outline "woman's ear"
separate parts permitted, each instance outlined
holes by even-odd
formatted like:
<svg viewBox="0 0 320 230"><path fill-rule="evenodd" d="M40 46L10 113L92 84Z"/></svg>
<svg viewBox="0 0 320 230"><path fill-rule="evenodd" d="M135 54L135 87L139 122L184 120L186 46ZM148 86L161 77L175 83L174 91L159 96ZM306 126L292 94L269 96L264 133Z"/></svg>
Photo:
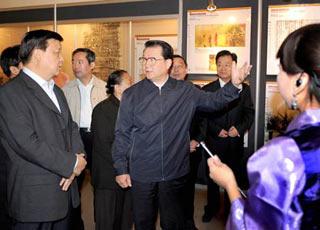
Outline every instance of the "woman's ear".
<svg viewBox="0 0 320 230"><path fill-rule="evenodd" d="M299 75L299 76L296 80L295 85L297 89L297 93L298 93L303 90L307 87L308 87L310 77L307 73L303 72L303 73Z"/></svg>

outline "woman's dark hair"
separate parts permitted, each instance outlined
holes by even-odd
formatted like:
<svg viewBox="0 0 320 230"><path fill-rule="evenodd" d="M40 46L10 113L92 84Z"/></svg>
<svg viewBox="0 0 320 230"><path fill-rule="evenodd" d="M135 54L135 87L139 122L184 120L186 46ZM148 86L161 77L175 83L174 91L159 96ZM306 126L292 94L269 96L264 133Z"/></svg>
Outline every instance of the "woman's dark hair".
<svg viewBox="0 0 320 230"><path fill-rule="evenodd" d="M310 76L309 93L311 100L314 95L320 103L320 24L312 24L300 28L289 34L280 47L277 53L276 57L280 59L280 63L284 71L289 74L293 75L305 72Z"/></svg>
<svg viewBox="0 0 320 230"><path fill-rule="evenodd" d="M45 51L48 45L48 44L47 40L52 39L57 40L61 42L63 39L61 35L53 31L45 30L39 29L41 30L36 30L28 32L25 35L21 42L19 53L19 56L23 64L25 64L29 62L32 55L34 49L40 49L44 51Z"/></svg>
<svg viewBox="0 0 320 230"><path fill-rule="evenodd" d="M170 59L172 60L173 58L173 47L172 49L171 45L164 41L160 40L150 40L145 43L145 48L160 46L162 49L162 55L165 60Z"/></svg>
<svg viewBox="0 0 320 230"><path fill-rule="evenodd" d="M109 75L107 82L106 88L107 90L107 94L112 95L114 94L114 89L115 85L119 85L122 81L122 78L125 73L127 73L127 71L123 70L117 70L113 72Z"/></svg>

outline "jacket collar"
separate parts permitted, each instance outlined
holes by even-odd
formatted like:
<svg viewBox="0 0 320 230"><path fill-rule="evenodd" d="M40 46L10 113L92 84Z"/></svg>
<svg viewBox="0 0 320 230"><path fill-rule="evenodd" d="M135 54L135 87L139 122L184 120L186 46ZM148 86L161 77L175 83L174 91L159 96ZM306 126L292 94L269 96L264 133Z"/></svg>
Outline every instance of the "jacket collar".
<svg viewBox="0 0 320 230"><path fill-rule="evenodd" d="M174 89L177 83L177 80L169 76L168 80L165 83L161 88L162 89ZM153 88L159 89L158 88L151 80L150 80L146 78L144 79L148 87Z"/></svg>
<svg viewBox="0 0 320 230"><path fill-rule="evenodd" d="M99 85L99 79L94 75L92 75L92 83L94 87L100 86ZM70 80L69 85L71 87L78 87L79 83L78 83L77 79L75 79L71 81Z"/></svg>
<svg viewBox="0 0 320 230"><path fill-rule="evenodd" d="M54 91L56 95L61 111L61 113L60 112L49 97L45 92L39 85L39 84L35 82L32 78L22 71L21 72L19 77L24 81L26 85L34 94L36 98L40 101L47 107L56 113L59 114L64 113L66 108L63 107L62 99L60 97L61 95L56 91L58 91L57 86L54 86Z"/></svg>

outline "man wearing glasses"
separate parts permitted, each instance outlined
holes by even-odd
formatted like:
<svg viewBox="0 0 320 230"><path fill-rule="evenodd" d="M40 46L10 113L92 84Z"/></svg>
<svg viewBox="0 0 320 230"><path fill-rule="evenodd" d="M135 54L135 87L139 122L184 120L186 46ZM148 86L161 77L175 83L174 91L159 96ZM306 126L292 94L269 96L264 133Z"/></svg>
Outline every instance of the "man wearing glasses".
<svg viewBox="0 0 320 230"><path fill-rule="evenodd" d="M169 44L163 41L155 40L146 41L143 55L140 59L146 78L125 91L122 97L115 133L115 139L113 147L113 159L116 172L116 180L122 188L132 187L133 205L133 210L135 229L155 229L155 223L160 209L160 224L162 229L184 229L185 218L182 206L184 188L189 170L189 127L196 109L215 111L220 110L231 101L238 98L239 91L238 87L245 78L246 74L250 71L251 66L245 65L237 72L235 65L232 81L219 91L214 93L202 91L186 81L178 81L172 78L168 74L172 64L173 50Z"/></svg>

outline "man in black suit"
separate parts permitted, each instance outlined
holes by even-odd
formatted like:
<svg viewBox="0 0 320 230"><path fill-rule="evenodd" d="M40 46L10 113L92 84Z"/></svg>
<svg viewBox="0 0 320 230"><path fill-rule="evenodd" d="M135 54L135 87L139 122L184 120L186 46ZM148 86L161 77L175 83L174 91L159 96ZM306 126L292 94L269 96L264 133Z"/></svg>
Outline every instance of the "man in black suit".
<svg viewBox="0 0 320 230"><path fill-rule="evenodd" d="M69 212L72 207L79 205L79 197L76 182L72 183L74 179L85 167L86 163L83 152L83 146L78 131L77 125L73 122L64 94L54 83L52 79L59 71L63 61L61 53L61 42L63 38L57 33L45 30L29 31L22 40L19 55L24 66L23 71L14 79L2 87L0 93L0 139L8 158L6 164L8 171L8 187L9 215L14 219L13 229L70 229L69 222Z"/></svg>
<svg viewBox="0 0 320 230"><path fill-rule="evenodd" d="M1 229L8 230L6 229L11 229L11 219L8 214L7 195L7 171L5 163L7 157L5 151L0 142L0 225ZM4 74L10 79L12 79L18 75L22 67L22 64L19 57L19 51L20 45L16 45L14 46L5 48L1 53L0 62L1 68Z"/></svg>
<svg viewBox="0 0 320 230"><path fill-rule="evenodd" d="M201 154L203 150L198 148L200 141L204 139L202 133L199 129L199 112L196 112L192 120L190 130L190 153L189 157L190 161L190 171L188 175L184 193L183 194L184 211L186 216L185 228L189 230L197 230L194 219L194 208L195 188L195 184L197 179L199 164L202 158ZM173 57L173 63L171 67L171 71L170 73L172 78L179 80L187 80L188 74L187 75L188 70L188 66L186 60L182 56L175 54ZM197 84L194 86L200 88Z"/></svg>
<svg viewBox="0 0 320 230"><path fill-rule="evenodd" d="M235 174L239 186L242 187L244 183L243 182L246 172L242 162L244 157L244 133L250 128L254 118L254 112L253 103L251 98L250 87L246 84L242 82L242 90L238 99L231 102L225 109L215 113L207 113L203 115L204 119L202 123L206 128L201 127L201 130L206 130L206 139L205 141L208 147L213 153L218 155L221 160L231 167ZM237 62L237 55L224 49L216 55L216 60L218 80L214 81L203 87L203 90L213 92L217 91L231 80L232 61ZM208 181L207 204L205 207L205 212L202 218L203 222L209 222L215 214L219 211L220 197L219 187L209 178ZM225 201L225 214L227 214L229 205L227 199Z"/></svg>

